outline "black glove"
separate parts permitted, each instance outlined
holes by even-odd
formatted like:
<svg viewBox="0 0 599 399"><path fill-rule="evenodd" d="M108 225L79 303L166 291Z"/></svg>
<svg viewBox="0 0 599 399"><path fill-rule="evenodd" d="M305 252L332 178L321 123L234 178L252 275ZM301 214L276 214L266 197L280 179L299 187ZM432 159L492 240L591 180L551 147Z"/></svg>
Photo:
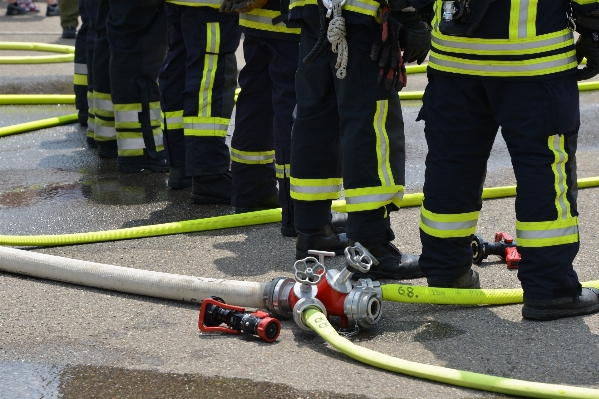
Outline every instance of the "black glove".
<svg viewBox="0 0 599 399"><path fill-rule="evenodd" d="M372 47L370 56L373 61L377 61L380 69L377 79L378 83L383 85L386 90L393 88L399 92L406 86L407 76L400 49L399 40L399 33L401 25L393 16L388 7L383 7L381 19L381 28L380 33Z"/></svg>
<svg viewBox="0 0 599 399"><path fill-rule="evenodd" d="M411 63L416 61L418 65L423 63L431 47L431 30L429 26L421 20L420 14L416 12L400 12L393 15L397 16L402 26L400 33L400 43L403 50L403 58L406 63Z"/></svg>
<svg viewBox="0 0 599 399"><path fill-rule="evenodd" d="M219 10L220 12L229 13L245 13L250 11L256 8L261 8L266 4L268 0L224 0Z"/></svg>
<svg viewBox="0 0 599 399"><path fill-rule="evenodd" d="M587 66L582 69L579 69L577 73L577 79L578 81L590 79L599 74L599 32L585 32L581 34L576 43L576 54L579 65L585 56L587 60Z"/></svg>

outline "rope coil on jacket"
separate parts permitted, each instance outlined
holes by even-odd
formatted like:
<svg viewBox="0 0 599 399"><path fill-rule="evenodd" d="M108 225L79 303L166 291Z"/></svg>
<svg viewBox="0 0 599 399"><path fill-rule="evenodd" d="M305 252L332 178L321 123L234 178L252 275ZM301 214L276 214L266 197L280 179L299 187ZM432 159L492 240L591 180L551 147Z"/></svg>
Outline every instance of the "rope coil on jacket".
<svg viewBox="0 0 599 399"><path fill-rule="evenodd" d="M335 67L337 70L336 77L343 80L347 74L348 50L348 46L346 38L346 31L345 20L342 15L342 7L346 0L332 0L332 9L333 17L328 26L327 37L332 46L332 51L338 55Z"/></svg>

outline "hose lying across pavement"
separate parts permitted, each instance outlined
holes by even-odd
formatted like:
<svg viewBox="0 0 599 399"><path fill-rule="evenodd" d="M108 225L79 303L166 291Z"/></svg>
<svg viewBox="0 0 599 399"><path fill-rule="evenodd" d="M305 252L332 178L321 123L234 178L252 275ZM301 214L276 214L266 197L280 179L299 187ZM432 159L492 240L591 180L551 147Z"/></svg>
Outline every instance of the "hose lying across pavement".
<svg viewBox="0 0 599 399"><path fill-rule="evenodd" d="M307 324L329 344L346 355L360 362L382 369L416 377L458 386L506 394L538 398L572 398L595 399L599 398L599 390L571 386L532 382L477 373L418 363L397 358L356 345L338 334L336 330L329 324L324 314L314 308L309 308L304 311L303 317Z"/></svg>
<svg viewBox="0 0 599 399"><path fill-rule="evenodd" d="M0 245L21 246L53 246L82 244L140 238L205 231L270 223L281 222L281 208L269 210L199 219L161 224L94 232L53 235L16 236L6 235L0 235ZM485 188L483 192L483 199L508 197L516 195L516 186L506 186L505 187ZM405 194L401 204L402 208L422 205L423 193ZM582 188L599 186L599 177L578 179L578 187ZM333 209L339 212L345 212L345 200L333 201Z"/></svg>

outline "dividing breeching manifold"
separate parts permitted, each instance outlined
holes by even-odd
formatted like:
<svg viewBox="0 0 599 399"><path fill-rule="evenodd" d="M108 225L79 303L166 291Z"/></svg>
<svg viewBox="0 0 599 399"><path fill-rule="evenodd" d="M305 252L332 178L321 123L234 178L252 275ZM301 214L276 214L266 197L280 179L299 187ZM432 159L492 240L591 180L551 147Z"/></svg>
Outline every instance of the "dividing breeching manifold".
<svg viewBox="0 0 599 399"><path fill-rule="evenodd" d="M316 307L327 316L336 316L341 318L342 327L354 326L367 329L378 323L382 315L382 292L379 282L374 282L369 279L360 279L352 283L351 278L356 271L367 273L371 266L379 263L361 244L356 243L354 247L347 247L344 254L348 265L340 271L333 269L326 270L324 263L325 256L335 256L332 252L310 250L308 254L317 255L319 259L311 256L295 262L294 267L295 280L288 278L279 278L272 281L267 285L264 294L265 307L276 316L288 318L292 317L301 328L311 330L305 323L302 316L304 310L310 307Z"/></svg>

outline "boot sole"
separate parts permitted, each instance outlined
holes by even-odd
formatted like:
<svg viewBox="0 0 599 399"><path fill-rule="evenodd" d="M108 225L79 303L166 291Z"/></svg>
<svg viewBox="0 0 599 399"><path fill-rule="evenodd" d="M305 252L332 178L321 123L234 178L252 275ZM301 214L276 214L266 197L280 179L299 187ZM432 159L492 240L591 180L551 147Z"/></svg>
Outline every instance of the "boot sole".
<svg viewBox="0 0 599 399"><path fill-rule="evenodd" d="M169 171L169 167L160 167L148 165L123 165L119 164L118 167L119 172L128 173L139 173L147 170L158 173L165 173Z"/></svg>
<svg viewBox="0 0 599 399"><path fill-rule="evenodd" d="M230 205L231 201L230 199L220 198L214 197L202 196L191 194L191 199L194 203L203 204L225 204Z"/></svg>
<svg viewBox="0 0 599 399"><path fill-rule="evenodd" d="M522 311L522 316L526 319L536 320L540 321L544 321L555 320L560 318L580 316L583 315L587 315L599 312L599 303L594 305L585 307L586 308L574 309L555 310L551 310L537 309L523 306Z"/></svg>

